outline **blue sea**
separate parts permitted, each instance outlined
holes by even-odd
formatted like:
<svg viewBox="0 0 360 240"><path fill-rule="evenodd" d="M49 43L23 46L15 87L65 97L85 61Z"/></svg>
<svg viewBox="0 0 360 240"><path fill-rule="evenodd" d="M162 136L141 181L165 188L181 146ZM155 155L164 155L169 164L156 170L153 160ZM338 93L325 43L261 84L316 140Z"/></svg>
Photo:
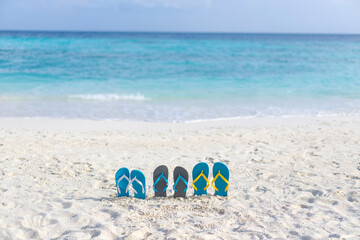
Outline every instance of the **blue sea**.
<svg viewBox="0 0 360 240"><path fill-rule="evenodd" d="M115 32L40 32L0 31L0 117L36 117L128 120L178 122L237 117L360 115L360 35L249 34L185 33L137 33Z"/></svg>

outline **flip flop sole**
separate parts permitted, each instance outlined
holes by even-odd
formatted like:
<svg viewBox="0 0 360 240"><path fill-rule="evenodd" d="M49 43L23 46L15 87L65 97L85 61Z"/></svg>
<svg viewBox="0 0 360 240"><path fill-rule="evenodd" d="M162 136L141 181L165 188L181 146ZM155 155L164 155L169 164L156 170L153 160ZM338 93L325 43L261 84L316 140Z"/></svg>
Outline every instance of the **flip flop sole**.
<svg viewBox="0 0 360 240"><path fill-rule="evenodd" d="M135 191L136 191L134 195L135 198L144 199L146 198L146 181L145 176L141 171L137 170L132 170L131 173L132 186ZM139 182L135 181L134 180L135 176Z"/></svg>
<svg viewBox="0 0 360 240"><path fill-rule="evenodd" d="M186 192L188 185L187 186L189 175L188 177L188 172L182 167L178 166L174 169L173 178L174 176L174 197L181 197L185 198L186 196ZM181 176L184 180L185 178L186 183L180 178L181 179L177 179ZM175 187L175 183L177 183L176 185ZM176 188L177 191L175 191ZM185 193L184 191L185 189Z"/></svg>
<svg viewBox="0 0 360 240"><path fill-rule="evenodd" d="M125 175L129 180L129 176L130 174L129 169L124 167L125 168L121 168L116 172L115 177L115 181L117 188L118 197L129 197L129 192L127 191L126 193L126 189L129 183L129 182L126 178L120 179Z"/></svg>
<svg viewBox="0 0 360 240"><path fill-rule="evenodd" d="M220 173L228 182L229 180L229 170L227 166L224 163L218 162L214 164L213 169L213 178L217 180L215 180L214 184L218 190L218 192L215 188L215 195L223 196L227 196L227 193L229 192L225 191L225 190L228 185L221 177L220 174L217 178L215 177Z"/></svg>
<svg viewBox="0 0 360 240"><path fill-rule="evenodd" d="M153 175L154 187L157 191L155 191L155 196L162 197L166 197L166 189L165 191L163 190L167 188L168 184L162 177L161 177L157 183L156 182L161 175L163 172L163 176L167 179L168 179L168 168L164 165L160 165L162 166L158 166L154 171ZM155 184L156 183L156 186Z"/></svg>
<svg viewBox="0 0 360 240"><path fill-rule="evenodd" d="M209 175L209 167L207 163L203 162L202 162L195 165L192 172L193 183L196 187L196 190L194 187L194 195L200 195L207 194L207 190L205 188L208 184L208 182L202 176L198 177L200 176L202 172L204 174L207 179ZM194 184L194 180L197 179L198 178L198 179Z"/></svg>

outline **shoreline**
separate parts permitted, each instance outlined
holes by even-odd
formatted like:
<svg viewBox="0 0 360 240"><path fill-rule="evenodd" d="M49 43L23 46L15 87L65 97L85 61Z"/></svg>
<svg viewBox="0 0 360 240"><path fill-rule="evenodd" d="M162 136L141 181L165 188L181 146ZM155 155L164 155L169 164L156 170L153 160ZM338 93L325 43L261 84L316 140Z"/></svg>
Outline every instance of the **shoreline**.
<svg viewBox="0 0 360 240"><path fill-rule="evenodd" d="M27 129L53 131L74 131L78 132L89 131L115 131L132 130L141 131L146 130L159 131L173 129L177 129L190 130L217 127L266 127L289 126L294 126L306 124L314 124L324 122L355 121L360 121L360 116L292 116L287 117L239 117L227 119L214 119L197 121L181 122L156 122L134 121L102 120L78 119L39 118L0 118L0 128L6 128Z"/></svg>

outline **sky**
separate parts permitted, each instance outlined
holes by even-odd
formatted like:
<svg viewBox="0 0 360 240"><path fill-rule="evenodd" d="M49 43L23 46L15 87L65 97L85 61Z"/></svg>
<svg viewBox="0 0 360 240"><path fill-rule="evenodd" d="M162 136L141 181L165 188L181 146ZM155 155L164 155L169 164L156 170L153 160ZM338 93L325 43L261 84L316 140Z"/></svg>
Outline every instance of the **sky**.
<svg viewBox="0 0 360 240"><path fill-rule="evenodd" d="M360 0L0 0L0 30L33 30L108 31L149 31L172 32L238 32L271 33L351 33L360 34Z"/></svg>

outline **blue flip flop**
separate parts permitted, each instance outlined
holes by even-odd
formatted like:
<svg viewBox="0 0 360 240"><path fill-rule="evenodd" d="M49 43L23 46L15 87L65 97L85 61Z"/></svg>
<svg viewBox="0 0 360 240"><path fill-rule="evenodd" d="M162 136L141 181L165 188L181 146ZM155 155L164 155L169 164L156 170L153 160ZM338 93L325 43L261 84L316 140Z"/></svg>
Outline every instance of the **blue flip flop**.
<svg viewBox="0 0 360 240"><path fill-rule="evenodd" d="M214 164L213 169L213 178L212 185L215 190L215 195L223 196L227 196L228 189L229 185L229 170L227 166L224 163L218 162Z"/></svg>
<svg viewBox="0 0 360 240"><path fill-rule="evenodd" d="M203 194L207 195L207 190L206 190L210 185L210 183L208 179L209 171L209 167L207 163L203 162L201 162L194 166L192 173L193 182L192 185L194 189L194 195L203 195Z"/></svg>
<svg viewBox="0 0 360 240"><path fill-rule="evenodd" d="M134 196L135 198L144 199L146 198L146 187L145 176L141 171L137 170L132 170L131 173L131 178L132 188L133 188L135 193Z"/></svg>
<svg viewBox="0 0 360 240"><path fill-rule="evenodd" d="M129 191L128 187L130 182L129 175L130 175L129 170L130 169L123 167L125 168L121 168L116 172L115 177L115 182L116 184L118 197L129 197Z"/></svg>

